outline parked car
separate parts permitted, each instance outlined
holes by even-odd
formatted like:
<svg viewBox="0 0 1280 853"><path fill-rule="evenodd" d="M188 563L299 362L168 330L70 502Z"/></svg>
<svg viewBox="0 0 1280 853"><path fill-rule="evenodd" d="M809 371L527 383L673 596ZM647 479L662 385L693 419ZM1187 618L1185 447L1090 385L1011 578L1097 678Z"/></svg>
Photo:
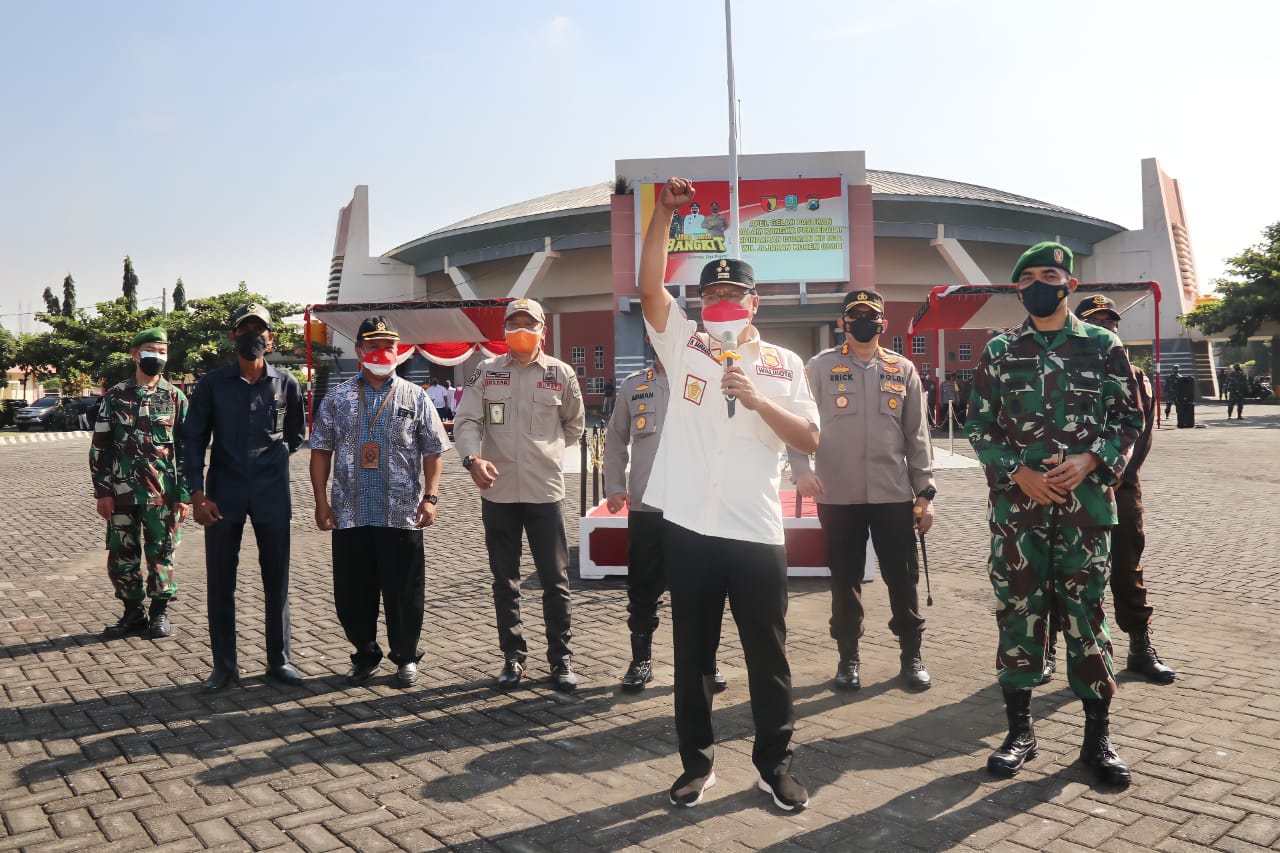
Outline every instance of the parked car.
<svg viewBox="0 0 1280 853"><path fill-rule="evenodd" d="M30 405L27 400L5 400L0 408L0 428L14 426L16 422L16 412Z"/></svg>
<svg viewBox="0 0 1280 853"><path fill-rule="evenodd" d="M1253 378L1250 384L1250 397L1262 400L1269 399L1273 396L1273 387L1270 375L1261 375Z"/></svg>
<svg viewBox="0 0 1280 853"><path fill-rule="evenodd" d="M63 398L56 396L47 396L39 399L33 404L16 412L15 421L20 431L27 431L33 429L47 429L55 415L64 404Z"/></svg>

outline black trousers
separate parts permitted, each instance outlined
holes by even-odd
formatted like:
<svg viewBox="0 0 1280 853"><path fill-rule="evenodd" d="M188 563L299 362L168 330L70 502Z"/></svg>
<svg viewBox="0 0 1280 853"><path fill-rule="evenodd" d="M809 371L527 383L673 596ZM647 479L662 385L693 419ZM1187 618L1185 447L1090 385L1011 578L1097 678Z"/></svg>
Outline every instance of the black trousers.
<svg viewBox="0 0 1280 853"><path fill-rule="evenodd" d="M334 596L337 614L345 633L355 650L351 657L353 664L376 664L384 656L376 639L380 598L385 610L389 657L397 665L421 660L422 652L418 645L422 629L424 610L425 568L422 530L369 526L334 531L332 543Z"/></svg>
<svg viewBox="0 0 1280 853"><path fill-rule="evenodd" d="M238 666L236 637L235 594L240 550L246 519L232 520L224 518L205 529L207 590L207 601L211 651L215 668L234 671ZM288 518L261 520L253 518L252 525L259 552L259 559L264 595L264 630L268 667L275 667L290 663L289 569L290 535Z"/></svg>
<svg viewBox="0 0 1280 853"><path fill-rule="evenodd" d="M663 539L664 522L662 512L640 511L632 510L628 516L628 571L627 575L628 609L628 627L632 634L653 635L659 624L657 612L659 600L666 588L666 575L664 566Z"/></svg>
<svg viewBox="0 0 1280 853"><path fill-rule="evenodd" d="M1115 491L1119 523L1112 529L1110 586L1115 609L1116 623L1125 634L1148 628L1153 610L1148 604L1141 559L1145 546L1141 487L1123 482Z"/></svg>
<svg viewBox="0 0 1280 853"><path fill-rule="evenodd" d="M737 627L744 652L755 732L752 761L761 773L786 773L790 767L794 718L790 670L785 651L786 632L785 617L788 606L786 560L784 547L702 535L664 521L664 554L670 586L675 667L674 698L679 751L684 771L705 776L713 766L712 682L726 595Z"/></svg>
<svg viewBox="0 0 1280 853"><path fill-rule="evenodd" d="M888 592L892 616L888 627L895 636L914 636L923 632L926 622L919 612L917 585L919 570L916 556L913 511L914 502L875 504L816 504L824 534L828 564L831 571L832 613L830 624L831 636L842 646L850 645L862 636L865 616L861 598L861 586L865 571L866 545L870 536Z"/></svg>
<svg viewBox="0 0 1280 853"><path fill-rule="evenodd" d="M548 661L554 664L571 656L571 606L568 582L568 548L560 503L504 503L482 500L482 517L490 566L494 578L493 589L500 647L505 658L525 661L527 654L520 609L520 585L519 570L523 534L527 535L531 554L543 590L542 597L543 614L546 632Z"/></svg>

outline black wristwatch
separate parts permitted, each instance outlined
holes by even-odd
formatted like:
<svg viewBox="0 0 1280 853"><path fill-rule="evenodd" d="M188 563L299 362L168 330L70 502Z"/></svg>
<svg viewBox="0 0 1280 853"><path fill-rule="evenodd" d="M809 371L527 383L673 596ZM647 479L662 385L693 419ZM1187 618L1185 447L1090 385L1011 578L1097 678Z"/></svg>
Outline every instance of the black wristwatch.
<svg viewBox="0 0 1280 853"><path fill-rule="evenodd" d="M472 454L467 456L463 458L462 462L463 468L469 471L474 463L476 457Z"/></svg>
<svg viewBox="0 0 1280 853"><path fill-rule="evenodd" d="M435 494L429 494L423 497L422 501L434 505L438 505L439 496Z"/></svg>
<svg viewBox="0 0 1280 853"><path fill-rule="evenodd" d="M923 498L930 501L933 501L937 493L936 487L931 486L916 494L916 498Z"/></svg>

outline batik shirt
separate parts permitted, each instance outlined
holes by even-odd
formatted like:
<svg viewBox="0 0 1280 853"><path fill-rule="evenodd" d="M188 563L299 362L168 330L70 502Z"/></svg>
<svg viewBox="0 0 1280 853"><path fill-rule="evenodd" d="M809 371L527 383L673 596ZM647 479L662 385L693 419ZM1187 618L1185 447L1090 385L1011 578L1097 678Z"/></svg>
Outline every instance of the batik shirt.
<svg viewBox="0 0 1280 853"><path fill-rule="evenodd" d="M117 506L171 505L190 502L190 495L180 467L182 450L181 428L188 411L188 400L182 392L161 377L154 388L141 387L133 378L120 383L107 391L99 408L90 451L90 468L96 498L114 497Z"/></svg>

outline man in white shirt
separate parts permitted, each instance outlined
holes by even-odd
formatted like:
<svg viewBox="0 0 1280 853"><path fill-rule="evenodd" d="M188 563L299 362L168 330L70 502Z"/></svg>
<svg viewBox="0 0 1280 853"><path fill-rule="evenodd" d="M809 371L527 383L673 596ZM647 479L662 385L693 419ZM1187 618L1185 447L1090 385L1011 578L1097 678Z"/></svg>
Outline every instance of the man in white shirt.
<svg viewBox="0 0 1280 853"><path fill-rule="evenodd" d="M672 785L669 798L674 805L695 806L714 781L711 673L727 595L745 653L756 734L752 760L760 774L759 785L786 811L803 809L809 803L806 789L790 772L794 720L790 671L785 652L787 583L782 514L778 494L781 455L789 444L805 455L818 448L817 410L798 355L762 341L751 323L759 306L750 265L733 259L713 260L703 270L700 287L705 334L685 316L664 286L668 234L675 209L692 201L695 191L691 181L672 177L662 190L644 239L638 276L645 322L654 350L668 370L672 392L664 432L644 498L646 503L664 511L664 555L670 587L675 663L675 717L683 773Z"/></svg>

